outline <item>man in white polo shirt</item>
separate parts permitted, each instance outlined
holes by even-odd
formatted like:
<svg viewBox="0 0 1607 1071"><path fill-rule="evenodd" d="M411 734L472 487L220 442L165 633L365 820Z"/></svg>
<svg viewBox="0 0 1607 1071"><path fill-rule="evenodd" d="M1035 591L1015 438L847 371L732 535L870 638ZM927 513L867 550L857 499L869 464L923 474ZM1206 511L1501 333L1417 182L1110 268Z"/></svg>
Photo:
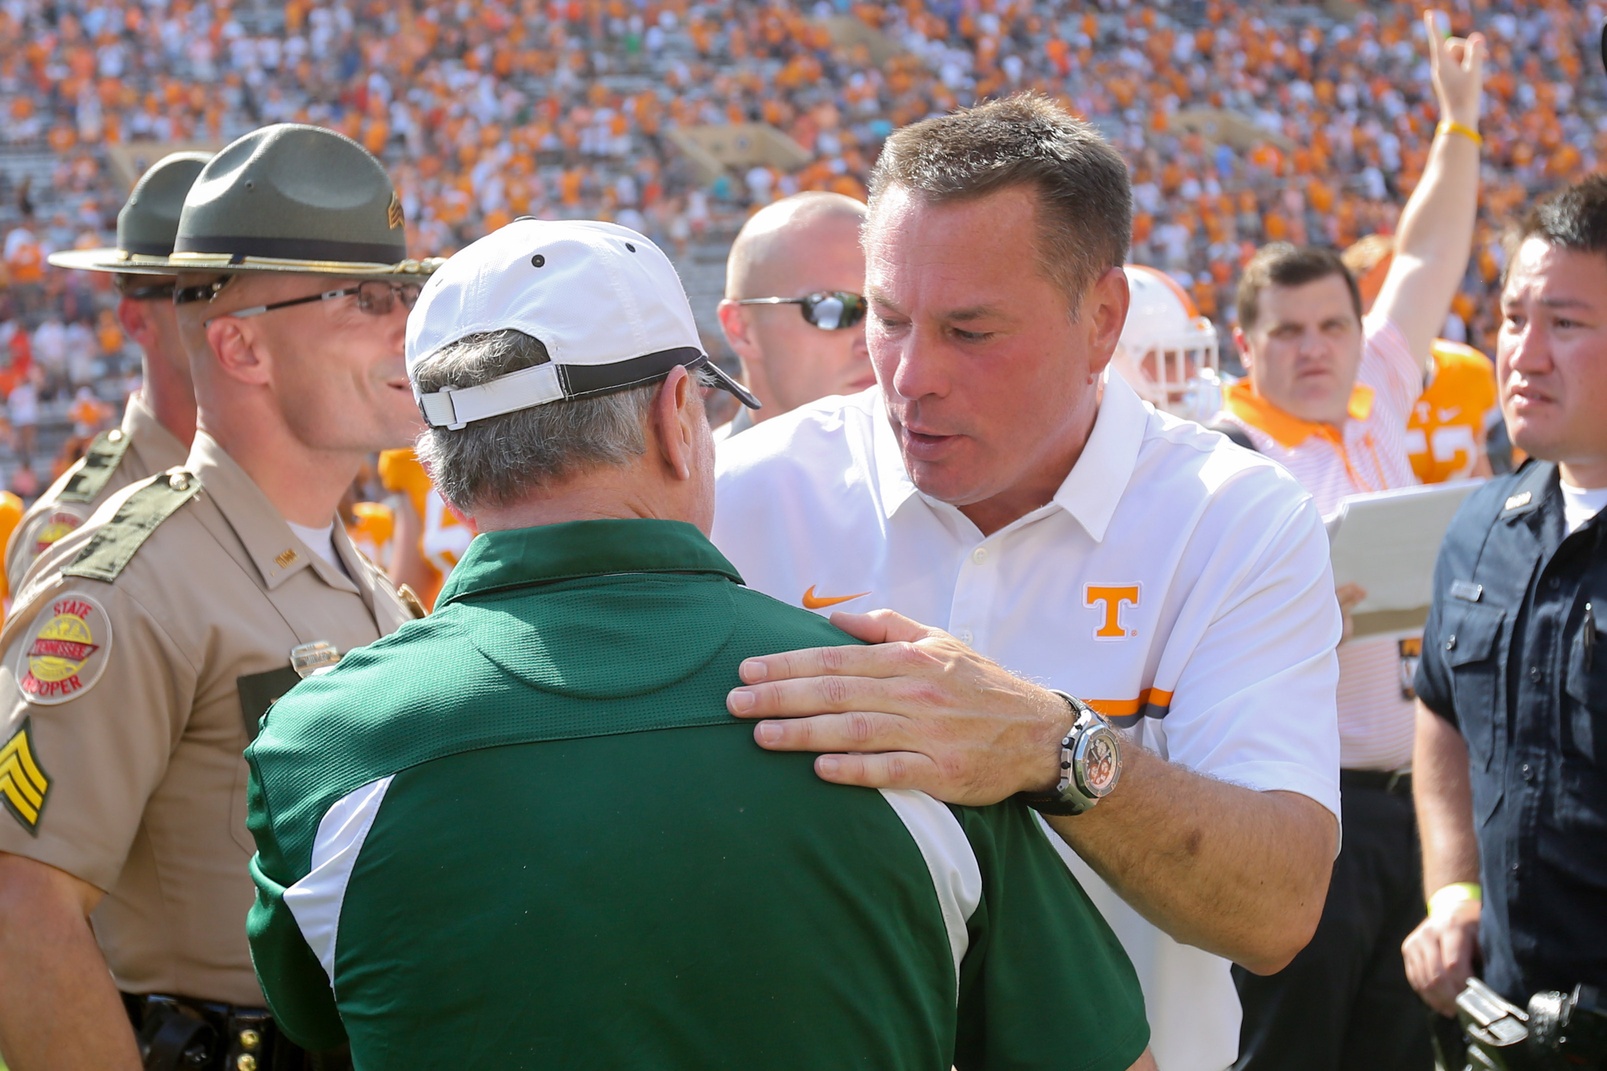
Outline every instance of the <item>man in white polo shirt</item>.
<svg viewBox="0 0 1607 1071"><path fill-rule="evenodd" d="M1227 959L1269 972L1289 961L1314 927L1337 843L1336 658L1340 624L1321 521L1307 494L1276 466L1199 427L1148 409L1119 377L1097 390L1126 318L1130 197L1124 161L1092 128L1040 97L1022 96L922 122L893 135L875 167L866 237L869 346L879 388L772 419L721 446L715 540L753 587L793 604L897 609L832 621L879 646L750 658L728 704L770 749L823 751L816 772L831 782L922 789L954 803L990 803L1023 791L1032 796L1140 972L1158 1065L1170 1071L1221 1071L1236 1054L1239 1016ZM1120 772L1083 700L1126 729Z"/></svg>
<svg viewBox="0 0 1607 1071"><path fill-rule="evenodd" d="M1468 263L1477 204L1482 40L1434 37L1431 69L1442 118L1423 176L1401 213L1394 259L1365 320L1358 286L1335 251L1278 244L1263 249L1247 264L1238 288L1235 338L1249 376L1228 389L1223 418L1237 425L1256 449L1284 465L1328 515L1346 496L1417 484L1407 447L1407 420L1433 366L1432 348ZM1429 1018L1407 981L1400 945L1424 915L1410 774L1415 718L1411 684L1421 641L1419 635L1352 638L1340 645L1338 702L1345 838L1316 936L1287 969L1268 978L1235 971L1244 1014L1240 1061L1242 1071L1296 1067L1317 1071L1363 1066L1381 1071L1425 1071L1433 1065ZM1348 605L1364 595L1352 585L1339 596Z"/></svg>

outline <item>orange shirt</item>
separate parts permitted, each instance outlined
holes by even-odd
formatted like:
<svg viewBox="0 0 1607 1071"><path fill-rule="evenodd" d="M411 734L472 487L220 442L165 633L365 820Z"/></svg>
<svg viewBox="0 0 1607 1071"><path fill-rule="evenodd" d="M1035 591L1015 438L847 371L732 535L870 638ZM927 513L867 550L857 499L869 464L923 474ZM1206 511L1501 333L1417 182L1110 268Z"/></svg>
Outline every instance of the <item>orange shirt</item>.
<svg viewBox="0 0 1607 1071"><path fill-rule="evenodd" d="M0 551L5 547L25 511L22 500L11 491L0 491ZM4 571L0 569L0 598L3 602L5 610L9 611L12 596Z"/></svg>
<svg viewBox="0 0 1607 1071"><path fill-rule="evenodd" d="M18 244L8 264L11 281L16 284L33 284L42 281L43 254L40 247L36 241L25 241Z"/></svg>
<svg viewBox="0 0 1607 1071"><path fill-rule="evenodd" d="M352 505L352 517L345 525L347 533L355 547L375 563L383 563L394 531L394 513L390 507L381 503L369 502L357 502Z"/></svg>
<svg viewBox="0 0 1607 1071"><path fill-rule="evenodd" d="M379 456L378 473L382 484L388 491L406 494L421 522L420 551L430 575L426 590L416 592L426 606L431 608L445 581L472 535L436 492L427 474L411 449L383 451Z"/></svg>
<svg viewBox="0 0 1607 1071"><path fill-rule="evenodd" d="M1488 419L1497 402L1497 387L1492 361L1477 349L1438 338L1432 348L1435 370L1433 379L1414 405L1408 421L1407 447L1414 472L1425 485L1469 476L1481 454Z"/></svg>

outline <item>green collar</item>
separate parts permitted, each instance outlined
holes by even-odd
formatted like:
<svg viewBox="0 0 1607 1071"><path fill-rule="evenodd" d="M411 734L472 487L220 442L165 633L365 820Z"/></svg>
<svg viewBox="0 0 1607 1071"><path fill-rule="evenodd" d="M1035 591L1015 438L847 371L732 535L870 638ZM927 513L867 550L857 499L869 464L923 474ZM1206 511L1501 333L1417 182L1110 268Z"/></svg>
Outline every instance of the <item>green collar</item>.
<svg viewBox="0 0 1607 1071"><path fill-rule="evenodd" d="M504 531L484 532L474 538L437 599L437 609L459 599L529 585L618 573L717 573L741 584L741 576L694 525L676 521L634 519L577 521Z"/></svg>

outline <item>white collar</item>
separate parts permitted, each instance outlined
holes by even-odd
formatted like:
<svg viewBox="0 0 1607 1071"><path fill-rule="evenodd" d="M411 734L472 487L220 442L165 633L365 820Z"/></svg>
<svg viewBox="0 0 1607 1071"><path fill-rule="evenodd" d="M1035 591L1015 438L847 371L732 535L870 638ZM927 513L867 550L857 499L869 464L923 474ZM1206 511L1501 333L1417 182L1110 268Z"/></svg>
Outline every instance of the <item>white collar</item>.
<svg viewBox="0 0 1607 1071"><path fill-rule="evenodd" d="M1096 542L1102 541L1135 469L1139 452L1148 427L1150 412L1132 388L1118 376L1110 376L1093 429L1079 457L1049 504L1014 521L1007 529L1039 514L1054 505L1072 516ZM873 429L873 453L880 500L885 517L892 518L911 498L918 498L934 510L959 512L957 508L921 493L909 477L879 389L868 398Z"/></svg>
<svg viewBox="0 0 1607 1071"><path fill-rule="evenodd" d="M1089 438L1073 468L1056 493L1053 501L1072 516L1096 542L1102 541L1133 475L1152 413L1129 384L1119 376L1113 375L1106 380L1101 405Z"/></svg>

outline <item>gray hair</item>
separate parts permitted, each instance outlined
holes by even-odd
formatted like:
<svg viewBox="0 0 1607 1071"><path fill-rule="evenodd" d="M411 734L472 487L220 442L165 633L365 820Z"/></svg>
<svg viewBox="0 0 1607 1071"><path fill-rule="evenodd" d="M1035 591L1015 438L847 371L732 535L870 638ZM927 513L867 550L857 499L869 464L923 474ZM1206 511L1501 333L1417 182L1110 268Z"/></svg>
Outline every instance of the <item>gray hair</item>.
<svg viewBox="0 0 1607 1071"><path fill-rule="evenodd" d="M505 506L536 490L562 481L587 468L603 465L624 465L643 454L647 448L646 425L659 382L594 397L553 402L478 421L457 430L429 427L420 435L415 448L445 501L466 514L488 505ZM449 388L458 389L481 385L501 376L551 360L541 341L513 329L466 336L422 360L413 372L414 385L421 395Z"/></svg>

